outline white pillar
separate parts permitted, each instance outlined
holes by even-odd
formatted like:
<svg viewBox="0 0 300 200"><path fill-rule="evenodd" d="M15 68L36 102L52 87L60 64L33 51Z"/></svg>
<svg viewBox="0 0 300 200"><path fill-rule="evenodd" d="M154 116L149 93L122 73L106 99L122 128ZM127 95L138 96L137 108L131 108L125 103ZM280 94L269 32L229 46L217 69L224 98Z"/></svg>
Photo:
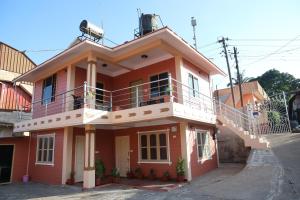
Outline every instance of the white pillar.
<svg viewBox="0 0 300 200"><path fill-rule="evenodd" d="M182 83L182 70L183 64L182 57L180 56L175 56L175 64L176 80L181 83ZM183 88L181 84L177 83L175 83L177 87L174 88L178 91L176 91L174 92L176 96L175 101L179 102L177 103L182 103L183 101L183 89L187 89L188 88Z"/></svg>
<svg viewBox="0 0 300 200"><path fill-rule="evenodd" d="M62 184L65 184L67 179L71 177L70 176L72 169L72 153L73 135L73 127L65 127L64 129L63 148L63 157L62 162L63 160L62 167Z"/></svg>
<svg viewBox="0 0 300 200"><path fill-rule="evenodd" d="M95 151L95 133L96 129L95 129L94 125L90 125L88 124L86 125L85 126L85 146L84 167L83 188L94 188L95 186L95 166L94 159Z"/></svg>
<svg viewBox="0 0 300 200"><path fill-rule="evenodd" d="M188 124L185 122L181 122L180 125L180 129L181 147L181 151L182 157L185 161L185 175L187 180L190 181L192 180L191 163L191 149L192 147L190 143L190 132L188 128Z"/></svg>
<svg viewBox="0 0 300 200"><path fill-rule="evenodd" d="M95 87L96 89L97 72L96 67L97 69L97 59L94 57L89 57L88 59L87 76L87 82L89 95L88 96L88 100L87 102L90 108L95 108L95 94L96 92Z"/></svg>

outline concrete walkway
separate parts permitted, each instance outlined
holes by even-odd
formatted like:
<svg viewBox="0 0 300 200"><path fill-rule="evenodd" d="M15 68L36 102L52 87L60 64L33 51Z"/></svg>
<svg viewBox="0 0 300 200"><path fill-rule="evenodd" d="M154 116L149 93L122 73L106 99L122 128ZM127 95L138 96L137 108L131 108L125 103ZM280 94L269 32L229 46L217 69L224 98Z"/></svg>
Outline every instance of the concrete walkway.
<svg viewBox="0 0 300 200"><path fill-rule="evenodd" d="M211 200L241 200L260 199L272 200L279 196L282 181L283 169L271 150L253 150L249 157L248 163L246 166L239 164L226 164L217 169L199 177L183 187L167 192L152 191L136 189L129 186L119 185L111 185L83 192L77 187L48 186L48 185L29 183L31 184L13 184L0 186L0 199L126 199L159 200L163 199L174 200L188 200L192 199Z"/></svg>

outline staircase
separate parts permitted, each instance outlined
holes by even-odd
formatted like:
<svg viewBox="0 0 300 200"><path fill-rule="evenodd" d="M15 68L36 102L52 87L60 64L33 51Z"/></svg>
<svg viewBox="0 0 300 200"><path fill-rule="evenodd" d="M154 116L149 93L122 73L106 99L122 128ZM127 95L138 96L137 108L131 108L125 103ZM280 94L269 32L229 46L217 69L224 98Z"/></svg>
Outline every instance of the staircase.
<svg viewBox="0 0 300 200"><path fill-rule="evenodd" d="M254 149L265 149L269 147L269 144L264 137L255 133L252 120L248 115L236 109L221 102L215 101L215 104L217 119L222 126L225 126L241 138L243 139L246 147L250 147Z"/></svg>

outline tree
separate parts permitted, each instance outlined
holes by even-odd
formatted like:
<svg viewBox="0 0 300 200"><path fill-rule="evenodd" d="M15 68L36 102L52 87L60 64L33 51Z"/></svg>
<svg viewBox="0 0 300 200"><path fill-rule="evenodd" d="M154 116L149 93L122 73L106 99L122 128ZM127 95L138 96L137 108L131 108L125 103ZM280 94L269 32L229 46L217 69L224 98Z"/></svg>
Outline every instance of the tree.
<svg viewBox="0 0 300 200"><path fill-rule="evenodd" d="M281 93L282 92L289 92L298 89L300 89L300 79L295 78L294 76L288 73L284 73L279 71L275 69L271 69L266 72L260 76L249 81L255 81L257 80L264 89L269 96Z"/></svg>

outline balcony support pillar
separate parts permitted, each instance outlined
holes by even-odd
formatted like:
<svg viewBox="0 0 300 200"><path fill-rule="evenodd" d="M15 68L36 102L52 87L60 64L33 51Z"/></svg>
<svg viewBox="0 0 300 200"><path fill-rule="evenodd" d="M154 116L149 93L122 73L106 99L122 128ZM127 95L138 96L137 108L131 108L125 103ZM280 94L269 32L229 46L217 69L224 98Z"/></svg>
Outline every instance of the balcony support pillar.
<svg viewBox="0 0 300 200"><path fill-rule="evenodd" d="M89 106L87 107L91 108L95 108L96 94L96 89L97 71L97 61L96 57L90 56L88 58L87 76L87 85L88 87L87 102Z"/></svg>

